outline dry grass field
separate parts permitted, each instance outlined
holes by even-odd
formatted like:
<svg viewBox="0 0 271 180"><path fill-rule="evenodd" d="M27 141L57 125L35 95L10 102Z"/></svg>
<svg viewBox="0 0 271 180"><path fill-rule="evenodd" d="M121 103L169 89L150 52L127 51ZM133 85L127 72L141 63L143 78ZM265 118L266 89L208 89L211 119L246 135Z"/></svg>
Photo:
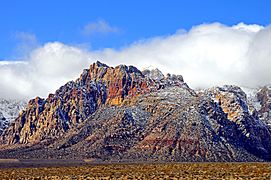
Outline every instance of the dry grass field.
<svg viewBox="0 0 271 180"><path fill-rule="evenodd" d="M0 179L271 179L271 163L174 163L161 163L159 164L124 164L92 165L74 166L50 167L28 168L23 167L21 168L0 168Z"/></svg>

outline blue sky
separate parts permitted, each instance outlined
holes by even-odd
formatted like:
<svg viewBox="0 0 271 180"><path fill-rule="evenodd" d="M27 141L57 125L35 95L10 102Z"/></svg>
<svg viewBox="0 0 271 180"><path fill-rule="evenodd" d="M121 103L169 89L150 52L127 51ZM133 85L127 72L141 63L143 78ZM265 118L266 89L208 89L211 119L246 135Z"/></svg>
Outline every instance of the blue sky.
<svg viewBox="0 0 271 180"><path fill-rule="evenodd" d="M26 50L30 49L38 44L42 45L47 42L51 42L58 41L66 44L79 45L93 49L114 48L118 48L129 45L130 43L147 38L172 34L181 28L188 30L193 26L205 23L219 22L226 25L233 25L242 22L249 24L258 24L266 26L270 23L271 17L270 8L271 2L267 0L190 0L163 1L151 0L146 1L140 0L135 1L119 0L114 1L104 0L91 1L89 0L48 0L44 1L28 0L3 0L0 4L0 20L1 24L0 33L0 59L4 60L20 58L24 52L18 52L18 47L27 44ZM87 35L83 33L85 27L89 24L93 24L99 22L104 22L109 28L113 28L106 33L97 31Z"/></svg>
<svg viewBox="0 0 271 180"><path fill-rule="evenodd" d="M149 68L158 68L164 73L181 74L191 88L205 88L219 85L230 84L253 88L270 84L271 68L271 28L270 24L271 16L270 10L271 0L159 0L139 0L133 1L119 0L4 0L0 3L0 74L1 78L0 85L0 97L15 98L29 98L37 96L46 97L49 92L53 92L68 81L76 79L82 71L95 61L99 60L111 66L115 66L119 64L133 65L140 69Z"/></svg>

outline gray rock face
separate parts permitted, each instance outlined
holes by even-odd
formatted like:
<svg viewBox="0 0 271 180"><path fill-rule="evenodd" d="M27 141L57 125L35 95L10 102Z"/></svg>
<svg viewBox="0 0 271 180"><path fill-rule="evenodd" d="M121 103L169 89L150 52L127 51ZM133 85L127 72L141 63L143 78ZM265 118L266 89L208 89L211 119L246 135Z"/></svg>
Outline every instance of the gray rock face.
<svg viewBox="0 0 271 180"><path fill-rule="evenodd" d="M254 161L271 160L271 132L267 125L261 121L256 109L249 105L246 95L239 87L231 86L215 87L204 91L196 92L187 85L180 76L171 75L163 76L158 75L153 76L148 72L141 72L134 67L120 66L113 68L98 62L90 66L90 70L84 70L80 78L63 86L53 94L46 99L37 98L29 102L26 109L4 132L1 138L0 158L18 157L23 158L87 158L106 161L114 160L119 161L244 161Z"/></svg>
<svg viewBox="0 0 271 180"><path fill-rule="evenodd" d="M27 103L25 100L7 99L0 98L0 111L6 119L10 122L14 120L18 117L20 111L24 109L26 107Z"/></svg>
<svg viewBox="0 0 271 180"><path fill-rule="evenodd" d="M8 122L1 112L0 113L0 135L2 133L4 129L8 126Z"/></svg>
<svg viewBox="0 0 271 180"><path fill-rule="evenodd" d="M235 136L236 139L240 138L238 141L243 144L245 149L254 154L260 157L270 159L271 157L271 146L270 139L271 133L269 129L260 119L255 109L250 109L246 94L239 87L235 86L222 86L224 87L219 87L211 89L207 91L210 96L219 104L225 114L227 114L227 119L236 124L239 132L240 132L239 136Z"/></svg>
<svg viewBox="0 0 271 180"><path fill-rule="evenodd" d="M141 72L144 74L144 75L154 80L159 81L163 79L164 79L164 75L163 74L160 70L156 68L157 69L148 70L148 69Z"/></svg>
<svg viewBox="0 0 271 180"><path fill-rule="evenodd" d="M246 89L248 98L248 103L247 101L250 110L252 113L256 113L260 120L264 123L271 129L271 87L269 86L265 86L263 87L251 89Z"/></svg>
<svg viewBox="0 0 271 180"><path fill-rule="evenodd" d="M19 112L26 106L26 102L22 100L16 100L6 99L0 98L0 135L4 129L13 121L19 116Z"/></svg>
<svg viewBox="0 0 271 180"><path fill-rule="evenodd" d="M262 87L258 92L257 91L256 98L260 105L258 113L260 118L270 127L271 130L271 87L269 86L264 86L266 87Z"/></svg>

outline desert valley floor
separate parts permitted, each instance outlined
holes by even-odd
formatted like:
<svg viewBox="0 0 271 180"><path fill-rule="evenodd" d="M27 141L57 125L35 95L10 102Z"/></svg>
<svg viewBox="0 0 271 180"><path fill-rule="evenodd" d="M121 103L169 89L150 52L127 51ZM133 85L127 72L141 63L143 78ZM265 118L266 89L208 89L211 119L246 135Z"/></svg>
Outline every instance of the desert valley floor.
<svg viewBox="0 0 271 180"><path fill-rule="evenodd" d="M128 163L96 164L90 163L86 160L78 161L80 160L69 162L68 160L62 161L53 160L43 161L36 161L2 160L0 163L0 179L162 179L236 179L271 179L271 163Z"/></svg>

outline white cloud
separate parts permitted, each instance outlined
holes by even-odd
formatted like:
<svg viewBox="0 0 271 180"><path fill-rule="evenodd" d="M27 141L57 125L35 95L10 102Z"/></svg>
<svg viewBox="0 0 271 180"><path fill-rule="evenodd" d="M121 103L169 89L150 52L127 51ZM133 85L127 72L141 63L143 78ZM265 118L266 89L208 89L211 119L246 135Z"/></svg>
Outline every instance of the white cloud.
<svg viewBox="0 0 271 180"><path fill-rule="evenodd" d="M101 34L116 33L120 32L120 29L116 27L114 27L110 25L104 20L98 20L95 22L89 23L86 25L84 27L82 31L83 35L88 36L90 36L94 34Z"/></svg>
<svg viewBox="0 0 271 180"><path fill-rule="evenodd" d="M53 43L47 43L42 47L38 48L31 52L29 59L22 61L17 62L7 61L3 61L0 64L0 72L1 76L0 87L0 97L17 98L30 98L38 96L46 97L49 92L53 92L61 85L65 84L67 81L72 80L78 77L83 68L87 68L91 61L87 52L78 48L67 46L61 43L55 42Z"/></svg>
<svg viewBox="0 0 271 180"><path fill-rule="evenodd" d="M148 66L157 67L165 73L169 72L183 75L185 80L192 88L207 87L226 84L234 84L242 86L253 87L259 86L267 84L271 84L271 51L270 47L271 41L271 28L257 25L247 25L243 23L230 27L219 23L197 25L187 32L178 30L175 34L162 37L156 37L136 42L120 50L106 49L99 51L89 51L57 42L52 43L48 43L43 46L32 51L30 58L23 62L15 63L0 63L0 73L1 77L0 86L0 96L17 97L33 97L37 95L45 97L49 92L53 92L67 81L77 78L82 71L83 68L87 68L92 62L99 60L113 66L120 64L134 65L141 69Z"/></svg>
<svg viewBox="0 0 271 180"><path fill-rule="evenodd" d="M240 23L232 27L234 29L241 30L249 32L256 33L261 30L265 28L264 27L256 24L252 24L248 25L243 23Z"/></svg>

